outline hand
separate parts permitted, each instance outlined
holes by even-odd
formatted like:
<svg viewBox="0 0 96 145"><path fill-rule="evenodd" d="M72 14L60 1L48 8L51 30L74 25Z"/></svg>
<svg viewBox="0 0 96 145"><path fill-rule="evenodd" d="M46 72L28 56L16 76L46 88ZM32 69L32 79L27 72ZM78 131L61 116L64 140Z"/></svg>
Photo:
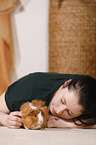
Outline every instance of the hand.
<svg viewBox="0 0 96 145"><path fill-rule="evenodd" d="M50 116L49 120L47 124L47 127L50 127L48 128L52 127L65 128L72 128L77 126L73 123L75 122L70 121L72 120L69 121L62 119L56 116Z"/></svg>
<svg viewBox="0 0 96 145"><path fill-rule="evenodd" d="M22 125L22 118L21 120L22 113L18 111L14 111L16 112L11 112L8 116L7 118L6 125L8 128L12 128L16 129L21 127Z"/></svg>
<svg viewBox="0 0 96 145"><path fill-rule="evenodd" d="M50 116L49 120L47 124L47 125L49 128L52 127L63 127L64 125L64 123L62 119L58 117L54 116Z"/></svg>

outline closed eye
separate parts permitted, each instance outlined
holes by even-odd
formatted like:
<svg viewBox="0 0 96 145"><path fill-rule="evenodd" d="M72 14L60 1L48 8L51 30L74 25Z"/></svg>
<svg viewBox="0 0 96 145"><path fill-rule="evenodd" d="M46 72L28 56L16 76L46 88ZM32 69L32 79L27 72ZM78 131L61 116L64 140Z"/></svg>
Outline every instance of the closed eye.
<svg viewBox="0 0 96 145"><path fill-rule="evenodd" d="M67 111L68 115L72 116L70 115L72 115L68 109Z"/></svg>
<svg viewBox="0 0 96 145"><path fill-rule="evenodd" d="M61 98L61 102L63 105L67 105L66 99L64 97L62 100ZM67 109L66 112L67 110L68 115L72 116L71 115L74 113L72 112L71 111Z"/></svg>
<svg viewBox="0 0 96 145"><path fill-rule="evenodd" d="M74 114L69 110L67 110L68 115L72 116L70 115Z"/></svg>
<svg viewBox="0 0 96 145"><path fill-rule="evenodd" d="M64 99L63 101L61 98L61 103L65 105L66 104L66 100Z"/></svg>

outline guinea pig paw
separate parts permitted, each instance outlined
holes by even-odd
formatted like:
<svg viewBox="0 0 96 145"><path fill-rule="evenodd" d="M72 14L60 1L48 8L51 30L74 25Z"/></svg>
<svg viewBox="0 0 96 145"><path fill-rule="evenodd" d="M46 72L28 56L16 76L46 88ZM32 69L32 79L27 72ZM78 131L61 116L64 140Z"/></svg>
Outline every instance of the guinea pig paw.
<svg viewBox="0 0 96 145"><path fill-rule="evenodd" d="M27 130L30 130L25 126L23 127Z"/></svg>

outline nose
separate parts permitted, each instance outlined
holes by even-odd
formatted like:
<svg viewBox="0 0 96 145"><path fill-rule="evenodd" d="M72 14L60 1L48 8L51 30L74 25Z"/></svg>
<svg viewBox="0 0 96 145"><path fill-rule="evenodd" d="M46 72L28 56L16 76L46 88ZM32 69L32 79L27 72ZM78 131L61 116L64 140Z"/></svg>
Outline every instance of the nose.
<svg viewBox="0 0 96 145"><path fill-rule="evenodd" d="M64 105L60 105L60 106L56 108L56 114L60 115L61 114L63 113L66 108L66 106Z"/></svg>

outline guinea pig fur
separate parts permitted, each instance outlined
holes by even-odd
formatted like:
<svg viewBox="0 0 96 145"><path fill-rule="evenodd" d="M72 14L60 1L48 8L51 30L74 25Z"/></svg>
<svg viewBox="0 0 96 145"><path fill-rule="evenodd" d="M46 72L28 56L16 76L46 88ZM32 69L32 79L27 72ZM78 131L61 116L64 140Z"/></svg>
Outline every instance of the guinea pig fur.
<svg viewBox="0 0 96 145"><path fill-rule="evenodd" d="M47 126L47 122L49 118L48 109L46 105L45 107L45 102L44 102L40 100L34 100L31 102L27 102L21 105L20 110L22 113L22 121L24 128L29 129L38 129L45 128Z"/></svg>

